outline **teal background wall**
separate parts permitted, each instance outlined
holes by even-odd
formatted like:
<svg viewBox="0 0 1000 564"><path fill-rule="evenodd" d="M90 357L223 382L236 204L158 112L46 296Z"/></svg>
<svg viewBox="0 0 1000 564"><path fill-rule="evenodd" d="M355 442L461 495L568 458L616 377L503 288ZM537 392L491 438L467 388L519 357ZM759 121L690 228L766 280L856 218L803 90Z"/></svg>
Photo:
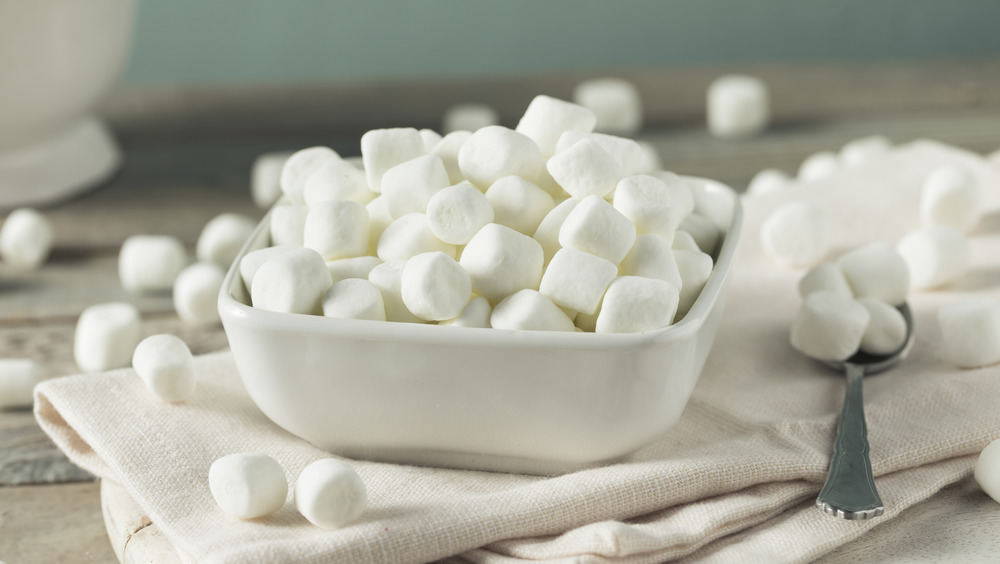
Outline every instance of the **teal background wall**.
<svg viewBox="0 0 1000 564"><path fill-rule="evenodd" d="M135 84L254 84L321 82L420 77L470 77L552 71L785 61L862 61L1000 57L1000 0L493 0L139 0L134 50L124 81Z"/></svg>

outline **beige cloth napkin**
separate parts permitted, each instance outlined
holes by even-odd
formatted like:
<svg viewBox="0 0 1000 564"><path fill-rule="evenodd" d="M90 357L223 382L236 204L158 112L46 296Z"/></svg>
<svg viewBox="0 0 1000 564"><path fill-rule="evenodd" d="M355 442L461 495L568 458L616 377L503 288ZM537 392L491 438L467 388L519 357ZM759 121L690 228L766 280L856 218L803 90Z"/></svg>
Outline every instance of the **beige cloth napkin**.
<svg viewBox="0 0 1000 564"><path fill-rule="evenodd" d="M968 295L1000 295L1000 174L977 156L926 141L899 148L874 162L780 194L746 201L747 220L739 259L730 282L727 312L703 374L679 423L662 438L618 464L555 477L543 477L352 462L370 490L370 505L356 524L334 532L311 527L289 502L276 515L248 522L226 517L212 501L205 476L213 459L239 451L267 452L283 465L291 482L305 464L326 454L272 425L254 406L241 385L229 352L197 358L198 391L189 404L167 405L150 396L130 369L45 382L36 389L36 412L41 425L74 461L94 473L123 485L186 559L201 562L420 562L441 559L490 563L540 559L553 562L659 562L667 560L788 562L811 560L891 519L905 518L905 509L970 474L978 452L1000 433L1000 374L997 367L957 370L940 359L935 312L941 304ZM918 223L919 182L935 165L960 162L971 168L986 188L989 212L972 236L974 268L949 291L913 294L911 300L919 330L913 353L896 370L865 380L865 396L875 480L887 507L885 517L865 522L848 522L828 517L812 506L824 479L843 392L843 377L797 354L788 343L788 330L799 301L794 287L802 272L778 267L762 254L758 241L759 223L776 205L797 197L823 203L837 221L837 248L845 249L879 239L893 242Z"/></svg>

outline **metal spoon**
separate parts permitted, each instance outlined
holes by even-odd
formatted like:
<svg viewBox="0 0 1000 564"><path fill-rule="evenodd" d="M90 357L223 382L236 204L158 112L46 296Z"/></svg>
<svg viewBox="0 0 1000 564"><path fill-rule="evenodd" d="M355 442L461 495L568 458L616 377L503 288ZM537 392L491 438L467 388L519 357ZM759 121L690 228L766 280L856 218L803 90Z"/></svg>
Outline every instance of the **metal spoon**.
<svg viewBox="0 0 1000 564"><path fill-rule="evenodd" d="M862 396L862 380L865 375L878 373L889 369L907 354L914 340L914 325L909 305L905 303L897 307L906 321L907 333L904 344L895 352L885 355L872 355L860 352L843 362L823 362L832 368L846 372L847 379L844 404L839 422L830 467L826 481L816 501L816 506L831 516L852 520L869 519L884 514L884 506L875 486L869 456L869 448Z"/></svg>

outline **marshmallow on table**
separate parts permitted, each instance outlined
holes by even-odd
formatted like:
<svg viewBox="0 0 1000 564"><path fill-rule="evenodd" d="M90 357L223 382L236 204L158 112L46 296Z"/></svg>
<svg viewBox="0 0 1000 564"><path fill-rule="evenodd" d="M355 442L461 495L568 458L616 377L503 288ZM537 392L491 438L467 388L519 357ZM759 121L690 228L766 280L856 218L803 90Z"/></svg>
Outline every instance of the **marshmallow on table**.
<svg viewBox="0 0 1000 564"><path fill-rule="evenodd" d="M628 175L638 174L643 156L643 149L636 140L600 133L585 133L571 130L563 133L559 138L556 153L564 151L579 141L585 139L590 139L607 152L622 168L623 174Z"/></svg>
<svg viewBox="0 0 1000 564"><path fill-rule="evenodd" d="M443 242L455 245L464 245L485 225L492 222L494 218L494 209L487 197L474 186L470 184L459 184L442 189L434 194L427 203L427 222L432 233Z"/></svg>
<svg viewBox="0 0 1000 564"><path fill-rule="evenodd" d="M15 269L27 271L38 269L48 256L53 245L54 235L50 221L43 215L34 209L26 208L21 208L10 213L0 229L0 257L7 264Z"/></svg>
<svg viewBox="0 0 1000 564"><path fill-rule="evenodd" d="M277 246L303 246L305 223L310 207L303 205L283 204L274 206L269 215L269 227L271 244Z"/></svg>
<svg viewBox="0 0 1000 564"><path fill-rule="evenodd" d="M228 515L241 519L251 519L261 517L278 511L284 505L288 492L288 485L284 471L278 462L269 456L257 453L238 453L224 456L214 461L210 467L208 477L210 491L217 504Z"/></svg>
<svg viewBox="0 0 1000 564"><path fill-rule="evenodd" d="M381 193L381 181L385 172L399 164L426 154L424 146L424 141L418 130L411 128L392 128L371 130L362 135L361 142L361 151L369 190L376 193Z"/></svg>
<svg viewBox="0 0 1000 564"><path fill-rule="evenodd" d="M639 276L623 276L616 279L609 285L601 305L601 311L596 320L595 331L599 333L623 333L649 331L664 328L672 323L679 303L679 291L677 286L664 280L647 278Z"/></svg>
<svg viewBox="0 0 1000 564"><path fill-rule="evenodd" d="M426 321L411 313L402 300L402 273L408 260L399 260L387 261L373 268L369 274L368 280L377 287L381 292L387 321L394 322L422 323Z"/></svg>
<svg viewBox="0 0 1000 564"><path fill-rule="evenodd" d="M671 245L671 248L675 250L700 251L701 250L693 236L687 231L680 229L673 234Z"/></svg>
<svg viewBox="0 0 1000 564"><path fill-rule="evenodd" d="M359 475L347 464L336 459L328 458L314 461L303 469L296 480L294 497L297 509L310 523L323 528L340 528L357 519L363 512L367 504L367 490Z"/></svg>
<svg viewBox="0 0 1000 564"><path fill-rule="evenodd" d="M542 276L544 261L544 253L540 244L532 238L506 227L491 222L484 227L468 242L461 255L460 264L470 274L473 291L495 304L507 296L521 289L537 289Z"/></svg>
<svg viewBox="0 0 1000 564"><path fill-rule="evenodd" d="M382 196L385 200L388 212L394 219L410 213L422 213L426 211L428 202L433 195L450 184L448 173L441 158L437 155L427 154L399 164L386 171L382 178Z"/></svg>
<svg viewBox="0 0 1000 564"><path fill-rule="evenodd" d="M873 135L854 140L847 143L840 149L839 157L842 165L846 167L851 167L860 165L874 157L880 156L888 152L892 148L891 143L886 137L879 135Z"/></svg>
<svg viewBox="0 0 1000 564"><path fill-rule="evenodd" d="M870 321L863 335L859 348L863 352L874 355L887 355L898 351L905 343L908 330L906 320L898 309L889 305L882 301L870 298L860 298L856 301L868 310Z"/></svg>
<svg viewBox="0 0 1000 564"><path fill-rule="evenodd" d="M317 204L309 208L304 228L303 247L316 250L326 261L359 256L367 252L369 241L369 216L366 207L358 202L347 200L336 200Z"/></svg>
<svg viewBox="0 0 1000 564"><path fill-rule="evenodd" d="M330 158L321 163L309 176L305 182L302 193L302 197L305 204L311 206L324 201L341 200L350 200L365 204L371 201L376 195L368 189L365 173L345 160L337 158Z"/></svg>
<svg viewBox="0 0 1000 564"><path fill-rule="evenodd" d="M369 216L369 241L367 254L372 255L377 255L377 246L382 234L387 226L393 222L394 218L389 214L385 200L382 196L378 196L368 203L366 206Z"/></svg>
<svg viewBox="0 0 1000 564"><path fill-rule="evenodd" d="M759 171L749 182L746 190L746 194L752 196L760 196L780 191L789 187L792 181L791 177L786 173L778 169L770 168Z"/></svg>
<svg viewBox="0 0 1000 564"><path fill-rule="evenodd" d="M442 120L442 131L446 133L463 130L468 131L475 131L484 127L499 124L500 119L497 110L488 105L479 103L465 103L452 106L445 110Z"/></svg>
<svg viewBox="0 0 1000 564"><path fill-rule="evenodd" d="M982 190L976 181L966 169L956 166L942 166L932 171L925 180L922 190L920 204L920 214L925 225L934 225L951 227L963 232L968 232L979 223L983 213Z"/></svg>
<svg viewBox="0 0 1000 564"><path fill-rule="evenodd" d="M462 146L472 135L472 131L458 130L446 134L442 139L430 152L440 157L444 164L449 177L449 183L453 185L461 183L465 178L458 163L458 156Z"/></svg>
<svg viewBox="0 0 1000 564"><path fill-rule="evenodd" d="M487 328L491 328L491 317L493 309L486 298L481 296L474 296L458 315L452 319L440 321L438 325L447 325L460 327Z"/></svg>
<svg viewBox="0 0 1000 564"><path fill-rule="evenodd" d="M568 215L560 228L559 241L563 248L571 248L597 255L617 265L633 246L636 236L636 228L632 221L613 207L608 202L597 196L587 196Z"/></svg>
<svg viewBox="0 0 1000 564"><path fill-rule="evenodd" d="M848 252L840 256L837 261L854 293L857 298L869 297L879 299L897 307L905 302L910 285L910 276L907 263L899 253L889 245L883 242L876 242Z"/></svg>
<svg viewBox="0 0 1000 564"><path fill-rule="evenodd" d="M798 170L797 179L804 182L816 181L824 179L829 177L839 170L840 166L840 160L837 154L830 151L822 151L813 154L804 159Z"/></svg>
<svg viewBox="0 0 1000 564"><path fill-rule="evenodd" d="M546 268L539 286L539 291L557 305L585 314L593 314L599 306L608 286L618 273L618 269L615 264L601 257L573 248L563 248L556 253Z"/></svg>
<svg viewBox="0 0 1000 564"><path fill-rule="evenodd" d="M242 214L230 213L222 213L209 220L201 231L196 244L196 256L199 261L213 262L225 268L229 267L254 230L256 223L253 219Z"/></svg>
<svg viewBox="0 0 1000 564"><path fill-rule="evenodd" d="M387 261L407 259L421 253L435 251L440 251L452 257L456 256L458 251L456 246L442 241L436 237L430 227L428 217L421 213L411 213L398 218L386 227L381 236L377 246L377 255L381 260Z"/></svg>
<svg viewBox="0 0 1000 564"><path fill-rule="evenodd" d="M240 275L245 287L249 291L252 287L252 280L257 271L262 264L274 257L299 247L289 246L273 246L254 250L249 252L241 259L239 267Z"/></svg>
<svg viewBox="0 0 1000 564"><path fill-rule="evenodd" d="M635 174L640 174L649 173L663 168L662 161L658 151L654 145L647 141L637 140L641 152L639 160L636 166Z"/></svg>
<svg viewBox="0 0 1000 564"><path fill-rule="evenodd" d="M138 375L151 393L164 401L174 403L187 401L193 395L195 388L195 374L192 354L183 340L171 334L156 334L143 339L135 349L132 359L132 365Z"/></svg>
<svg viewBox="0 0 1000 564"><path fill-rule="evenodd" d="M531 289L523 289L512 294L499 302L492 312L490 319L491 327L495 329L547 331L576 331L573 322L564 311L543 294Z"/></svg>
<svg viewBox="0 0 1000 564"><path fill-rule="evenodd" d="M382 263L382 260L375 256L369 256L365 256L353 257L328 261L326 262L327 268L330 273L332 281L335 283L345 279L358 278L367 279L372 269Z"/></svg>
<svg viewBox="0 0 1000 564"><path fill-rule="evenodd" d="M722 231L710 220L697 213L690 213L681 222L679 226L679 230L689 234L695 242L698 248L709 254L713 254L722 238Z"/></svg>
<svg viewBox="0 0 1000 564"><path fill-rule="evenodd" d="M616 78L600 78L583 81L574 89L573 102L593 112L596 119L594 131L623 135L635 135L642 126L643 114L641 98L635 85L628 81Z"/></svg>
<svg viewBox="0 0 1000 564"><path fill-rule="evenodd" d="M307 180L323 163L329 160L340 160L339 154L327 147L317 146L300 150L288 157L282 168L279 180L280 187L290 204L304 204L303 192Z"/></svg>
<svg viewBox="0 0 1000 564"><path fill-rule="evenodd" d="M689 210L675 202L675 191L659 178L648 175L635 175L622 178L614 190L613 207L633 222L638 233L654 233L672 239L674 233Z"/></svg>
<svg viewBox="0 0 1000 564"><path fill-rule="evenodd" d="M173 236L135 235L127 238L123 243L119 252L118 265L119 278L124 289L130 292L146 292L170 290L177 276L186 265L188 259L186 249L180 240Z"/></svg>
<svg viewBox="0 0 1000 564"><path fill-rule="evenodd" d="M587 133L593 132L597 119L595 114L590 110L579 105L543 95L539 95L532 100L515 129L517 132L525 135L535 142L545 156L551 156L555 154L558 140L564 131L572 130Z"/></svg>
<svg viewBox="0 0 1000 564"><path fill-rule="evenodd" d="M250 185L252 202L259 208L266 209L275 203L282 194L280 179L283 167L292 153L288 152L273 152L260 155L254 160L251 169Z"/></svg>
<svg viewBox="0 0 1000 564"><path fill-rule="evenodd" d="M29 407L33 405L33 390L36 385L43 380L43 374L40 366L35 360L19 358L17 359L0 359L0 410L15 408Z"/></svg>
<svg viewBox="0 0 1000 564"><path fill-rule="evenodd" d="M493 222L510 228L529 236L533 235L542 220L555 206L554 200L547 192L531 182L517 176L508 176L497 179L484 194L493 209L494 216Z"/></svg>
<svg viewBox="0 0 1000 564"><path fill-rule="evenodd" d="M941 334L943 355L946 361L961 368L975 368L1000 363L1000 302L994 299L978 297L960 300L942 307L938 312L938 318Z"/></svg>
<svg viewBox="0 0 1000 564"><path fill-rule="evenodd" d="M217 306L217 301L225 276L225 271L218 264L206 262L200 262L190 265L182 270L175 281L173 291L173 301L175 310L182 321L194 325L205 325L220 322L220 317Z"/></svg>
<svg viewBox="0 0 1000 564"><path fill-rule="evenodd" d="M323 257L313 249L299 248L278 255L267 261L259 267L253 279L251 290L251 299L253 307L269 311L306 314L318 314L321 310L321 297L332 284L332 279Z"/></svg>
<svg viewBox="0 0 1000 564"><path fill-rule="evenodd" d="M89 306L81 314L77 322L74 339L74 357L77 365L83 372L98 372L127 366L131 361L133 353L140 339L141 321L139 311L132 305L121 301Z"/></svg>
<svg viewBox="0 0 1000 564"><path fill-rule="evenodd" d="M798 284L799 295L804 298L815 291L830 291L847 298L854 298L854 293L838 263L834 262L827 262L812 268L801 278Z"/></svg>
<svg viewBox="0 0 1000 564"><path fill-rule="evenodd" d="M349 278L334 283L325 293L322 299L323 316L336 318L381 321L386 321L385 307L380 289L367 279Z"/></svg>
<svg viewBox="0 0 1000 564"><path fill-rule="evenodd" d="M804 300L792 325L790 341L793 347L806 355L819 360L830 361L840 361L848 359L858 351L870 320L869 310L856 300L829 291L818 291L808 295Z"/></svg>
<svg viewBox="0 0 1000 564"><path fill-rule="evenodd" d="M969 241L962 232L950 227L938 226L931 226L909 232L897 243L896 250L903 258L909 269L911 287L917 289L934 288L949 284L963 275L968 270L971 254Z"/></svg>
<svg viewBox="0 0 1000 564"><path fill-rule="evenodd" d="M669 282L678 289L682 287L683 283L670 242L665 238L655 234L649 233L638 235L634 245L619 266L621 276L635 276L661 280Z"/></svg>
<svg viewBox="0 0 1000 564"><path fill-rule="evenodd" d="M1000 438L989 443L981 452L975 465L973 475L975 480L981 489L995 501L1000 502Z"/></svg>
<svg viewBox="0 0 1000 564"><path fill-rule="evenodd" d="M519 176L533 182L538 180L545 165L545 160L538 146L525 135L501 126L488 126L473 133L462 145L458 154L458 162L461 172L466 179L481 189L485 189L502 177L513 175Z"/></svg>
<svg viewBox="0 0 1000 564"><path fill-rule="evenodd" d="M682 282L680 290L678 309L675 319L679 319L686 315L697 299L711 274L713 266L713 261L711 255L698 251L674 250L674 256Z"/></svg>
<svg viewBox="0 0 1000 564"><path fill-rule="evenodd" d="M568 148L550 158L545 167L553 178L570 196L580 199L593 195L603 197L612 192L617 184L625 175L623 168L613 156L592 139L586 138L575 143Z"/></svg>
<svg viewBox="0 0 1000 564"><path fill-rule="evenodd" d="M443 136L432 129L425 128L418 131L423 141L425 152L429 152L442 140Z"/></svg>
<svg viewBox="0 0 1000 564"><path fill-rule="evenodd" d="M783 264L798 267L810 266L823 260L829 252L832 244L832 227L827 211L815 205L807 202L789 202L778 207L766 218L761 227L760 238L764 250L772 257Z"/></svg>
<svg viewBox="0 0 1000 564"><path fill-rule="evenodd" d="M566 218L580 201L573 198L568 198L557 205L544 217L532 237L542 246L544 254L545 264L547 264L552 257L561 247L559 240L559 232Z"/></svg>
<svg viewBox="0 0 1000 564"><path fill-rule="evenodd" d="M469 273L451 257L441 252L430 252L417 255L409 259L403 269L400 282L401 296L405 305L412 313L425 320L436 321L451 319L459 315L471 299L471 281Z"/></svg>
<svg viewBox="0 0 1000 564"><path fill-rule="evenodd" d="M707 97L707 114L708 128L712 135L722 138L735 138L746 137L758 134L767 127L770 115L768 90L765 83L758 78L744 75L725 75L714 80L708 88Z"/></svg>

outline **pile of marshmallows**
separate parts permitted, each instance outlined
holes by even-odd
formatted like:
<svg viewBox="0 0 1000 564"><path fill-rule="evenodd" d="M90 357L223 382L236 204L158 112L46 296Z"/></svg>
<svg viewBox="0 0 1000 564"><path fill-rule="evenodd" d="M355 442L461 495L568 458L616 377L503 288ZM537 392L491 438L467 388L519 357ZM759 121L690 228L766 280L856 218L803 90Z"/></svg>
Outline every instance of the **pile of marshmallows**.
<svg viewBox="0 0 1000 564"><path fill-rule="evenodd" d="M631 139L594 132L595 114L583 106L540 95L532 101L515 129L494 125L440 136L407 128L371 130L361 137L361 167L324 147L312 147L293 154L284 164L279 181L285 198L270 213L271 246L246 254L239 269L255 309L343 318L521 330L636 332L664 328L687 313L712 271L714 253L727 225L733 203L713 197L699 184L655 168L641 146Z"/></svg>

